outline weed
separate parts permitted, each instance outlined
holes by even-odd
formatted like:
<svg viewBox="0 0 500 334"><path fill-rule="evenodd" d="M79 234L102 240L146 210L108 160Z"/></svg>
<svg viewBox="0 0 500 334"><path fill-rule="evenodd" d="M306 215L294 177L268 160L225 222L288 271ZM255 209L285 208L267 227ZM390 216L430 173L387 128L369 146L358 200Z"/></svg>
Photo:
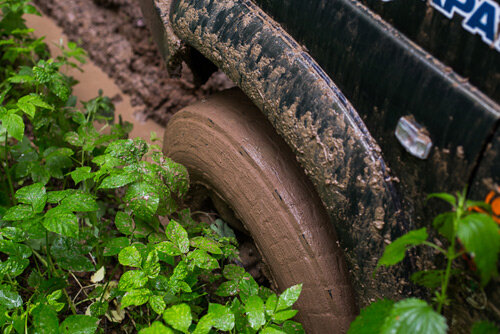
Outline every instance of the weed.
<svg viewBox="0 0 500 334"><path fill-rule="evenodd" d="M33 38L22 17L24 13L38 13L26 0L0 0L0 163L3 172L0 176L0 324L4 333L85 333L102 332L114 326L124 332L159 333L207 333L211 332L250 333L302 333L301 325L291 320L298 311L291 309L301 291L301 285L293 286L279 295L261 286L242 268L230 263L237 255L236 238L218 233L220 228L193 221L189 210L180 210L178 204L189 188L189 179L186 169L163 155L157 146L148 144L142 139L126 139L132 125L113 121L114 108L110 100L102 94L79 105L71 90L76 81L62 72L65 67L78 67L85 59L85 52L72 42L62 49L62 55L52 60L42 39ZM168 223L162 223L159 217L168 217Z"/></svg>

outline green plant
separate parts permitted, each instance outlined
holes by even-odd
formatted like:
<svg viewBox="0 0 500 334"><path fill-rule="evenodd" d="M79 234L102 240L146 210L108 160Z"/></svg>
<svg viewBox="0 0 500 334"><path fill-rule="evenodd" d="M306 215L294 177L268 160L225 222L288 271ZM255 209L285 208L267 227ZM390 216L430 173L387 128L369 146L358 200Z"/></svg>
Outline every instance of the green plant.
<svg viewBox="0 0 500 334"><path fill-rule="evenodd" d="M217 332L246 333L302 333L301 325L290 320L298 312L291 308L301 292L301 285L293 286L279 295L260 285L242 268L232 263L238 253L236 240L229 227L219 220L216 226L195 222L188 209L181 209L179 205L189 186L188 174L184 167L163 156L159 148L140 139L126 139L132 125L113 121L114 108L110 100L100 94L94 99L79 104L71 92L75 81L62 71L67 67L77 67L84 60L85 52L71 42L56 59L51 59L42 38L34 39L21 18L24 13L38 13L26 0L0 0L0 155L0 327L4 333L66 333L75 332L90 333L116 327L125 332L158 333L213 333Z"/></svg>
<svg viewBox="0 0 500 334"><path fill-rule="evenodd" d="M446 319L441 315L443 307L450 305L449 286L453 277L459 275L462 271L452 265L465 254L469 254L473 259L477 267L481 286L486 285L497 272L497 263L500 250L500 229L489 214L473 212L473 207L481 207L484 211L488 212L490 208L486 203L466 200L465 191L454 196L446 193L432 194L428 198L438 198L447 202L452 206L452 211L438 215L433 222L433 228L441 235L447 247L428 241L429 236L426 228L412 231L400 237L387 246L377 266L392 266L402 261L405 256L406 251L416 246L424 245L432 248L444 257L446 265L444 269L420 271L412 274L411 280L415 283L433 291L432 306L422 299L410 298L396 302L389 300L380 300L366 307L351 325L349 333L445 333L447 329ZM498 333L498 328L491 323L481 322L473 326L472 333Z"/></svg>

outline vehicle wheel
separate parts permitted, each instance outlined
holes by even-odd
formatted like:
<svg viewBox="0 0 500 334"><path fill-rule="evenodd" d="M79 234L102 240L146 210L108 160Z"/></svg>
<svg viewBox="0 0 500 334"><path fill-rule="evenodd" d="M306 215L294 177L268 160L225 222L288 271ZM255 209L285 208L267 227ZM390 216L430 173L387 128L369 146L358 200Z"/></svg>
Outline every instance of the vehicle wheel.
<svg viewBox="0 0 500 334"><path fill-rule="evenodd" d="M250 233L270 270L273 279L281 291L294 284L303 283L302 293L296 305L299 310L297 319L303 323L308 333L345 333L357 310L347 268L334 231L317 194L299 166L290 150L261 113L239 90L229 90L179 111L169 122L165 133L164 152L174 160L186 166L189 171L192 182L199 182L213 191L231 207Z"/></svg>

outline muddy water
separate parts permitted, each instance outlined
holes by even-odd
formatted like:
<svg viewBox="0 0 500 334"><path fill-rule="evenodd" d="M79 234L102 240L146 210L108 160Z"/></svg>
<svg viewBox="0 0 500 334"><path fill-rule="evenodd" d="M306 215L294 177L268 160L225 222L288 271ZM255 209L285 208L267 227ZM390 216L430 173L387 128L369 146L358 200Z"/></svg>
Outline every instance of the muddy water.
<svg viewBox="0 0 500 334"><path fill-rule="evenodd" d="M138 109L131 106L130 97L122 92L110 77L106 74L89 59L87 59L87 63L80 67L85 71L81 72L72 68L64 69L68 75L72 76L80 82L74 87L73 94L77 96L79 100L86 101L91 99L98 95L98 90L102 89L104 94L116 101L115 104L116 109L115 116L117 120L120 115L124 121L131 122L134 126L129 138L143 137L142 138L149 141L151 131L157 132L158 138L163 138L164 128L153 121L149 120L142 120ZM56 56L60 51L56 45L60 43L67 43L68 39L63 32L50 18L33 15L25 15L26 21L29 28L34 28L36 37L45 36L45 41L49 46L52 55Z"/></svg>

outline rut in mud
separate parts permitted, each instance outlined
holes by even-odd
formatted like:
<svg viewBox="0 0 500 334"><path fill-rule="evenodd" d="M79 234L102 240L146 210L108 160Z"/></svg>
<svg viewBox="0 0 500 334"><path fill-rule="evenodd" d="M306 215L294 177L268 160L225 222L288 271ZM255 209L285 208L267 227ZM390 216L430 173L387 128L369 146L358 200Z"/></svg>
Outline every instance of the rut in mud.
<svg viewBox="0 0 500 334"><path fill-rule="evenodd" d="M143 18L138 1L128 0L80 0L66 1L34 0L34 2L44 14L52 18L64 31L70 39L79 43L88 53L91 59L105 72L113 79L122 91L130 96L132 105L138 108L145 118L151 118L161 125L165 125L173 114L180 109L214 92L235 86L222 72L217 72L204 84L198 87L193 82L193 76L190 70L184 65L180 78L171 78L167 72L165 66Z"/></svg>

